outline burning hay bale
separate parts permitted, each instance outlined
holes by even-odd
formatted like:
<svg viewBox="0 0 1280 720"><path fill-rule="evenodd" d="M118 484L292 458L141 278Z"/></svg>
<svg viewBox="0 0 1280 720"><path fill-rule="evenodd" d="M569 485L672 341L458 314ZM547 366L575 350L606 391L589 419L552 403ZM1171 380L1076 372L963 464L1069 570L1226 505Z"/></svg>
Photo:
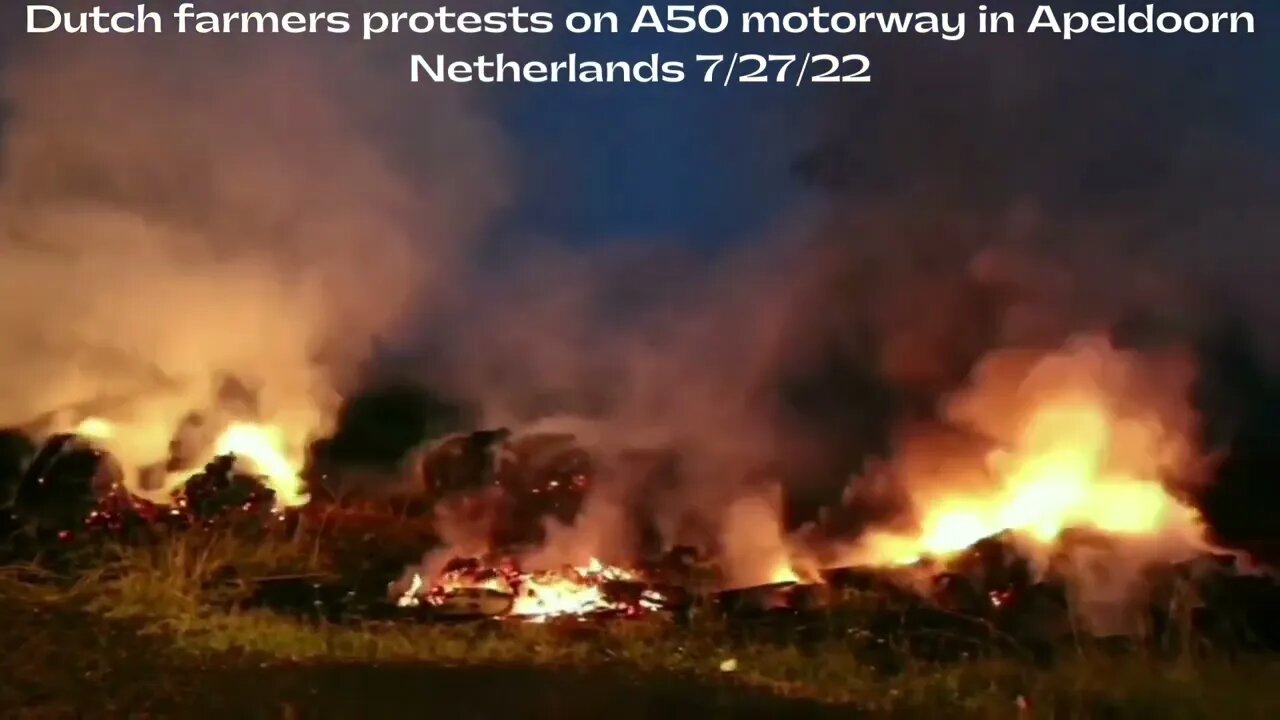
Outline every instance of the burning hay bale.
<svg viewBox="0 0 1280 720"><path fill-rule="evenodd" d="M237 459L233 456L220 456L209 463L202 472L193 476L174 493L174 507L191 522L204 525L227 523L268 525L279 519L275 492L258 476L247 474L237 469Z"/></svg>
<svg viewBox="0 0 1280 720"><path fill-rule="evenodd" d="M72 434L59 434L48 439L40 448L26 468L19 481L13 504L13 512L20 522L39 534L55 534L61 538L68 538L81 530L122 530L142 509L124 486L122 469L111 456L84 439Z"/></svg>
<svg viewBox="0 0 1280 720"><path fill-rule="evenodd" d="M1280 649L1280 634L1271 609L1280 598L1280 584L1268 574L1241 572L1237 556L1205 552L1183 562L1146 561L1134 572L1126 565L1125 544L1093 532L1066 532L1052 556L1033 560L1027 546L1008 533L985 539L947 558L896 568L844 568L823 572L838 612L842 591L855 591L869 614L866 627L881 637L905 635L905 644L928 656L953 656L960 652L1003 647L1044 659L1059 649L1087 640L1180 653L1208 644L1216 648Z"/></svg>
<svg viewBox="0 0 1280 720"><path fill-rule="evenodd" d="M542 540L548 518L570 525L580 511L594 472L589 454L570 435L548 434L515 435L502 429L450 437L424 450L417 463L427 499L432 505L472 501L485 503L493 517L489 542L493 548L536 544Z"/></svg>
<svg viewBox="0 0 1280 720"><path fill-rule="evenodd" d="M82 536L105 536L122 539L163 527L182 527L232 524L257 528L275 526L283 516L276 495L263 477L242 472L234 455L221 455L174 490L168 503L160 504L133 494L126 485L124 470L114 456L99 447L94 440L71 432L50 436L23 465L14 488L11 511L14 523L40 538L71 540ZM9 464L21 463L21 447Z"/></svg>
<svg viewBox="0 0 1280 720"><path fill-rule="evenodd" d="M513 437L501 447L496 470L496 482L513 501L507 542L524 542L539 535L548 518L566 525L572 524L582 508L594 473L594 467L589 453L578 445L574 436L557 434L533 434Z"/></svg>
<svg viewBox="0 0 1280 720"><path fill-rule="evenodd" d="M642 497L667 480L676 488L680 479L659 461L641 483L612 482L605 492L586 495L625 475L613 464L591 456L572 435L498 430L453 436L417 455L425 504L434 504L427 541L415 536L391 563L384 532L359 548L359 569L332 584L290 577L262 584L260 602L310 608L325 617L398 610L399 617L549 619L613 618L710 607L736 627L773 625L783 641L819 627L829 634L856 628L881 640L901 638L930 657L952 657L986 646L1054 647L1071 634L1104 634L1102 626L1079 621L1108 611L1107 601L1131 615L1136 608L1149 629L1146 639L1167 637L1177 627L1230 636L1241 634L1240 611L1266 593L1237 582L1235 572L1169 569L1139 586L1127 585L1154 556L1129 557L1129 546L1158 550L1166 540L1183 558L1201 547L1200 518L1163 486L1162 468L1109 468L1110 453L1126 433L1151 431L1151 424L1126 423L1105 403L1096 407L1090 398L1035 410L954 469L922 450L919 462L897 469L905 475L945 466L916 499L917 522L870 529L854 552L805 545L782 524L785 496L721 507L723 532L701 531L715 518L690 517L691 533L654 523L653 544L632 516L669 512ZM186 527L279 528L282 508L306 501L286 444L253 422L188 427L190 441L174 452L184 473L165 466L164 487L176 487L164 522ZM21 481L16 508L51 528L120 516L124 507L145 518L149 507L120 491L118 466L85 439L61 435L40 448ZM444 548L385 595L386 584L430 542ZM616 557L633 559L621 568L595 560L566 567L559 563L593 556ZM866 564L814 575L819 555L824 561ZM1108 576L1120 579L1115 597L1097 596ZM657 550L671 540L703 543L706 547ZM211 449L218 452L202 471L185 472ZM968 470L973 488L959 486L951 475ZM392 515L372 513L372 525L391 525ZM615 544L611 525L623 526L628 537ZM449 555L480 557L438 566ZM376 578L376 593L353 589ZM369 594L379 602L355 602Z"/></svg>
<svg viewBox="0 0 1280 720"><path fill-rule="evenodd" d="M426 495L433 499L440 499L455 494L479 490L494 483L497 446L506 439L508 432L504 430L480 431L464 435L454 435L437 442L422 451L418 465Z"/></svg>

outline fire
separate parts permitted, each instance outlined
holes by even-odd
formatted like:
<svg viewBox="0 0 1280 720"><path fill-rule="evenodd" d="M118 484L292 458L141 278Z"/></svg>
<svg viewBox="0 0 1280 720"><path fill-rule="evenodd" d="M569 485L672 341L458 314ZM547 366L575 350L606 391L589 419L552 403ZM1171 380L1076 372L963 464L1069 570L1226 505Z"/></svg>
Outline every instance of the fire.
<svg viewBox="0 0 1280 720"><path fill-rule="evenodd" d="M959 552L981 540L1007 531L1040 544L1052 544L1067 529L1091 529L1116 537L1156 537L1175 534L1184 542L1198 542L1201 526L1199 514L1169 493L1159 473L1169 457L1181 457L1186 445L1177 431L1156 414L1119 410L1125 406L1093 380L1099 369L1117 360L1112 349L1083 344L1054 359L1057 378L1046 391L1032 392L1028 408L1004 407L982 391L967 399L969 412L978 417L1006 416L1014 429L1011 438L986 455L979 474L988 479L985 490L975 490L965 483L913 489L913 500L919 514L917 533L874 533L866 540L861 552L874 563L907 564L927 556L943 556ZM1024 383L1038 379L1033 371Z"/></svg>
<svg viewBox="0 0 1280 720"><path fill-rule="evenodd" d="M781 485L774 485L736 499L726 507L723 517L721 559L726 587L738 588L764 584L799 582L800 578L782 522L783 497Z"/></svg>
<svg viewBox="0 0 1280 720"><path fill-rule="evenodd" d="M593 557L587 565L579 567L567 566L558 570L523 572L508 563L493 567L470 565L442 573L431 588L423 592L426 584L418 573L413 574L409 587L396 602L400 607L414 607L424 601L430 605L440 607L453 595L460 592L482 590L510 596L511 602L505 616L533 622L541 622L560 617L581 617L604 612L618 612L629 614L660 609L662 597L651 590L644 590L634 602L611 597L607 584L617 582L640 582L637 575L625 569L608 565Z"/></svg>
<svg viewBox="0 0 1280 720"><path fill-rule="evenodd" d="M625 570L605 565L592 558L588 566L581 568L567 568L562 571L539 572L523 576L516 586L517 592L511 615L537 621L563 616L577 616L611 610L627 610L625 606L608 599L602 586L605 582L634 580L634 576Z"/></svg>
<svg viewBox="0 0 1280 720"><path fill-rule="evenodd" d="M423 588L424 583L420 574L416 573L412 577L409 588L397 599L397 606L403 608L417 606L419 603L418 596Z"/></svg>
<svg viewBox="0 0 1280 720"><path fill-rule="evenodd" d="M801 581L799 574L788 564L775 564L768 575L768 584L797 583Z"/></svg>
<svg viewBox="0 0 1280 720"><path fill-rule="evenodd" d="M1003 479L1003 488L993 497L964 500L934 508L925 515L922 550L937 554L957 551L998 532L1014 530L1046 543L1054 540L1068 527L1086 527L1117 534L1144 534L1156 532L1184 508L1167 494L1159 481L1107 473L1104 464L1111 439L1111 421L1101 407L1091 406L1048 407L1037 410L1028 426L1022 448L1009 452L996 452L990 461L995 474Z"/></svg>
<svg viewBox="0 0 1280 720"><path fill-rule="evenodd" d="M232 455L245 465L245 469L262 475L266 485L275 492L277 505L284 507L304 505L308 499L300 474L301 464L288 453L283 431L277 426L245 422L233 422L217 436L206 461L221 456ZM136 428L121 426L104 418L92 416L80 421L71 432L109 449L135 438L130 435ZM169 473L160 489L147 492L134 488L135 492L154 502L167 502L171 493L183 485L196 468L189 468Z"/></svg>
<svg viewBox="0 0 1280 720"><path fill-rule="evenodd" d="M278 505L295 506L305 504L308 499L300 476L299 465L289 458L284 449L283 433L277 428L249 423L233 423L219 437L215 444L214 456L232 455L249 463L255 471L263 476L267 485L275 492Z"/></svg>
<svg viewBox="0 0 1280 720"><path fill-rule="evenodd" d="M114 424L107 420L99 417L88 417L81 421L73 430L74 434L96 441L106 441L111 439L115 434L115 428Z"/></svg>

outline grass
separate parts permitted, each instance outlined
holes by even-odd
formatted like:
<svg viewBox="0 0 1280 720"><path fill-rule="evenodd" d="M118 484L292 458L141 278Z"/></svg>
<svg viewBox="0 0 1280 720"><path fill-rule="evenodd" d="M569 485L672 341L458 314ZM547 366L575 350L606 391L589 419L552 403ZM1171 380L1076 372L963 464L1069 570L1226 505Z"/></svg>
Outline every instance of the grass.
<svg viewBox="0 0 1280 720"><path fill-rule="evenodd" d="M580 687L585 704L662 688L672 702L707 701L707 708L724 708L728 698L754 698L753 703L780 702L772 716L788 713L902 717L1191 718L1280 718L1280 663L1268 658L1207 655L1158 658L1142 652L1110 653L1080 643L1050 664L979 651L954 663L924 662L889 640L877 643L862 633L856 608L838 617L840 630L805 639L788 632L743 634L712 616L699 616L683 628L661 618L619 622L425 624L405 621L330 624L235 607L253 578L333 572L332 558L319 552L313 538L245 539L226 533L191 533L146 546L95 548L62 564L62 575L32 564L0 570L0 610L8 619L6 663L22 669L0 678L0 705L58 714L89 677L109 681L108 706L132 715L140 703L190 716L193 707L207 707L211 691L225 702L241 693L264 716L279 717L311 707L319 717L366 692L316 680L343 667L343 677L371 670L391 685L384 695L402 697L414 683L435 693L474 681L483 695L541 697L571 717L565 695L545 688ZM300 705L276 705L273 697L300 694ZM157 675L169 682L168 690L150 690Z"/></svg>

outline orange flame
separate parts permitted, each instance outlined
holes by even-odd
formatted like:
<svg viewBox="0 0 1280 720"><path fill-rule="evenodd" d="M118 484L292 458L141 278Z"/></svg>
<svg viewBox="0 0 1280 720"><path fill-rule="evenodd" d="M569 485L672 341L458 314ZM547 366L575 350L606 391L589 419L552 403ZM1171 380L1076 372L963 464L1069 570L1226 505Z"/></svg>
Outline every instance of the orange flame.
<svg viewBox="0 0 1280 720"><path fill-rule="evenodd" d="M1154 413L1120 413L1121 399L1107 394L1098 375L1112 372L1122 357L1108 346L1085 342L1043 362L1015 384L1014 393L1031 402L1000 403L999 393L979 391L964 399L968 415L1012 423L1013 437L988 454L978 474L995 482L975 492L967 483L910 488L920 518L914 533L875 532L863 540L858 559L870 563L907 564L926 556L943 556L963 550L981 539L1009 531L1040 544L1053 543L1066 529L1092 529L1114 536L1176 536L1179 542L1202 545L1202 526L1199 514L1168 492L1160 476L1170 457L1186 458L1186 445L1178 429ZM1053 370L1048 385L1035 371L1043 366Z"/></svg>
<svg viewBox="0 0 1280 720"><path fill-rule="evenodd" d="M229 425L216 439L209 459L219 456L232 455L245 464L247 470L260 474L267 486L275 492L277 505L285 508L305 504L308 498L300 476L301 463L293 458L286 450L286 444L282 430L275 426L244 422L236 422ZM126 439L133 428L121 427L106 418L91 416L80 421L71 432L109 448ZM167 502L172 491L182 486L191 474L190 469L171 473L166 477L162 488L157 491L139 492L154 502Z"/></svg>
<svg viewBox="0 0 1280 720"><path fill-rule="evenodd" d="M642 593L637 605L610 598L604 586L610 582L639 580L635 574L592 558L586 566L534 572L522 572L510 567L445 573L425 595L425 602L439 606L452 593L464 589L485 589L512 595L512 604L506 616L533 622L541 622L560 617L580 617L607 611L628 612L659 609L662 598L652 591ZM425 584L420 575L414 574L410 586L396 602L401 607L417 606L423 597Z"/></svg>
<svg viewBox="0 0 1280 720"><path fill-rule="evenodd" d="M581 615L610 610L623 610L627 609L606 597L601 584L610 581L633 580L634 576L625 570L605 565L593 557L588 566L581 568L568 568L559 572L552 571L528 574L521 577L511 615L536 621L563 616Z"/></svg>
<svg viewBox="0 0 1280 720"><path fill-rule="evenodd" d="M295 506L305 504L308 499L300 475L299 464L289 458L284 449L283 433L277 428L249 423L233 423L218 437L214 451L215 456L232 455L249 463L256 472L262 475L266 484L275 492L277 503L282 506Z"/></svg>
<svg viewBox="0 0 1280 720"><path fill-rule="evenodd" d="M97 417L86 417L71 431L77 435L95 441L108 441L115 435L116 429L113 423L103 418Z"/></svg>

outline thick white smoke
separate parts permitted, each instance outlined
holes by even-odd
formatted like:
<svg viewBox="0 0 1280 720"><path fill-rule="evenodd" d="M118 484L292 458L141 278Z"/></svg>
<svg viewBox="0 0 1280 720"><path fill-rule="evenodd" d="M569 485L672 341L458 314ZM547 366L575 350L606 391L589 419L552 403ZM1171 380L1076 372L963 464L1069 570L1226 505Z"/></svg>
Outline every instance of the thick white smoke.
<svg viewBox="0 0 1280 720"><path fill-rule="evenodd" d="M354 374L380 334L389 332L446 288L446 280L504 196L500 136L455 87L400 97L390 73L360 49L334 43L243 38L63 38L27 44L6 67L2 88L12 111L4 132L0 204L0 322L6 338L0 351L0 425L34 423L49 431L93 414L118 423L110 444L128 468L163 460L182 417L227 405L227 388L238 388L240 412L282 428L294 453L314 433L322 432L343 381ZM414 130L383 134L412 116Z"/></svg>

